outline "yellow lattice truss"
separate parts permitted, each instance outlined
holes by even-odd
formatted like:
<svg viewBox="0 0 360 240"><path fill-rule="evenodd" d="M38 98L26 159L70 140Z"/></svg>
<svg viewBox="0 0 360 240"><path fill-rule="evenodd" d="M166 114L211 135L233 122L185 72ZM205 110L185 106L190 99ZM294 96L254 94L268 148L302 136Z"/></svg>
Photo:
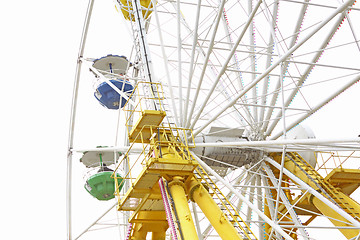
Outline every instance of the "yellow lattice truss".
<svg viewBox="0 0 360 240"><path fill-rule="evenodd" d="M285 157L284 167L300 178L303 181L326 197L333 199L337 205L355 219L360 220L360 205L355 201L349 195L359 187L360 173L360 169L345 169L341 167L341 164L336 166L326 177L323 177L297 153L293 152L294 153L287 153ZM360 230L347 228L353 225L330 207L310 193L304 191L304 193L294 198L292 196L289 191L285 190L288 198L292 205L296 203L297 215L305 215L310 216L309 220L303 225L307 225L318 216L317 213L327 216L335 226L340 227L340 231L346 238L350 239L357 236ZM282 155L278 153L272 153L271 157L275 160L280 163L282 158ZM284 215L287 211L284 205L280 205L279 209L279 217ZM291 221L291 217L287 215L282 219ZM271 231L270 227L266 223L265 227L266 231ZM272 195L275 199L277 194L275 190L273 190ZM287 182L288 180L285 175L282 181ZM269 216L269 211L265 207L265 213ZM324 160L320 167L324 166L325 161ZM272 169L276 174L277 170ZM296 239L296 235L292 236Z"/></svg>
<svg viewBox="0 0 360 240"><path fill-rule="evenodd" d="M231 204L220 191L214 183L210 183L204 175L206 174L192 156L189 149L196 146L189 144L188 139L194 142L192 131L188 129L178 128L172 124L164 122L166 116L163 106L162 88L160 84L142 82L137 85L134 96L130 97L136 102L136 107L127 111L127 125L129 140L132 143L128 151L121 160L118 167L125 161L128 161L130 168L126 174L123 181L129 181L130 187L124 195L117 188L118 211L132 211L128 222L132 224L131 239L146 239L147 232L152 232L156 239L165 239L165 232L168 228L163 199L159 185L159 179L166 182L166 194L173 202L172 217L177 219L177 232L186 240L199 239L197 234L188 203L191 199L197 204L222 239L257 239L246 224L241 219L235 208L230 209ZM221 210L214 197L222 195L223 201L222 206L227 208L225 212ZM130 154L132 149L141 146L142 151L135 159ZM119 179L115 178L117 187ZM132 119L137 119L134 125ZM211 187L212 194L208 193ZM143 85L140 89L139 85Z"/></svg>

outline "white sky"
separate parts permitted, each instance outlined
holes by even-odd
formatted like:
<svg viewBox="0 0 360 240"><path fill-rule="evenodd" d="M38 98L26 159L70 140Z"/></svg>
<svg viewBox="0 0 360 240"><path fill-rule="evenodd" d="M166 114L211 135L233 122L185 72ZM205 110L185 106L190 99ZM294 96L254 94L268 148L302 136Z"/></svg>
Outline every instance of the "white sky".
<svg viewBox="0 0 360 240"><path fill-rule="evenodd" d="M1 113L0 124L2 163L0 178L1 188L1 216L0 239L49 239L64 239L66 235L66 209L65 205L66 155L71 100L77 55L83 22L88 0L75 0L53 1L40 0L0 1L0 23L1 37L0 43L1 88L0 101ZM360 134L360 116L358 107L360 100L360 86L357 84L325 108L308 122L316 134L325 137L354 137ZM90 56L97 57L111 53L127 55L129 50L120 44L116 53L106 46L114 46L114 42L123 34L127 36L127 30L118 25L115 36L108 34L107 30L89 34L89 47L106 42L104 48L99 50L92 48ZM92 199L84 197L84 204L77 202L75 212L88 212L89 216L77 218L84 223L76 223L84 227L99 215L100 210L91 208L96 204ZM78 159L74 159L74 179L81 182L82 172ZM76 194L81 198L87 194L81 184L74 186L74 191L84 191ZM331 122L340 124L324 128L328 118L332 118ZM112 0L107 0L103 3L108 7L113 5ZM114 11L101 16L116 14L115 9L110 7ZM110 203L99 204L106 209ZM105 30L107 22L102 22ZM79 227L75 234L83 228Z"/></svg>
<svg viewBox="0 0 360 240"><path fill-rule="evenodd" d="M65 197L66 155L69 119L72 90L78 48L87 1L83 0L48 1L42 0L27 1L0 1L0 21L1 37L0 51L1 55L0 62L2 71L1 78L1 117L0 124L2 160L4 164L0 176L2 189L0 211L1 218L0 239L49 239L65 239L66 235L65 212Z"/></svg>
<svg viewBox="0 0 360 240"><path fill-rule="evenodd" d="M87 0L50 1L42 0L23 1L0 1L0 21L1 37L0 51L1 55L0 62L2 72L0 101L1 113L0 124L2 160L4 164L0 177L2 189L0 211L1 218L0 239L66 239L66 164L71 101L76 64L82 28L88 2ZM118 46L120 36L127 33L126 29L113 30L109 22L120 20L112 0L96 1L93 20L95 32L90 30L86 52L87 56L98 57L108 54L128 54L126 46ZM103 212L110 203L100 203L92 198L83 188L83 168L77 155L74 159L74 216L74 236L78 234ZM98 104L93 96L93 92L89 92L88 97L93 104ZM96 45L105 42L99 50ZM114 32L109 38L109 30ZM101 3L105 8L101 9ZM100 109L100 105L95 105Z"/></svg>

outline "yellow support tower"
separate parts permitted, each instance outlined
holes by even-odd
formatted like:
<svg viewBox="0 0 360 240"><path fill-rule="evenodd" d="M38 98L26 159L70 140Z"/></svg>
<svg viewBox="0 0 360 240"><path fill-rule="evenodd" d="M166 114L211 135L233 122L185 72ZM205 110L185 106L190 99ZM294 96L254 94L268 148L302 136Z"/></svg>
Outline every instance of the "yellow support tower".
<svg viewBox="0 0 360 240"><path fill-rule="evenodd" d="M151 132L148 126L159 126L165 117L166 115L164 111L149 110L145 110L140 113L142 114L130 132L128 137L130 142L141 143L150 143L151 133ZM137 137L139 134L141 130L141 137L139 138Z"/></svg>
<svg viewBox="0 0 360 240"><path fill-rule="evenodd" d="M129 112L127 122L129 140L132 144L119 163L118 167L125 161L130 161L129 153L135 144L141 143L143 151L131 166L124 179L130 182L130 188L123 196L117 188L116 193L118 200L118 211L132 211L129 221L132 227L129 239L146 239L147 234L151 231L154 240L164 239L166 230L174 222L178 222L175 233L180 235L182 240L194 240L198 237L188 202L193 199L198 205L222 239L244 239L241 235L245 236L245 239L256 239L249 228L241 218L235 207L227 200L214 183L211 184L205 181L205 172L194 159L189 150L188 137L192 138L192 132L188 129L178 128L161 124L166 115L162 107L162 94L158 90L153 92L151 100L155 109L144 109L145 103L140 103L144 98L147 102L149 98L136 97L139 102L136 108ZM172 199L171 210L163 204L169 199L164 199L164 191L158 182L160 178L167 183L166 195ZM138 119L134 125L130 125L131 117L137 115ZM220 206L227 211L222 211L214 198L221 196ZM204 183L215 193L213 197L203 185ZM135 173L141 162L142 170L136 174L136 178L132 177ZM118 185L120 180L114 176ZM154 89L153 85L146 89ZM140 83L152 85L154 83ZM156 84L157 89L161 88Z"/></svg>
<svg viewBox="0 0 360 240"><path fill-rule="evenodd" d="M222 239L243 239L239 234L223 212L221 211L216 203L205 188L194 178L192 178L188 185L188 191L190 195L190 199L196 203L200 208L211 224Z"/></svg>
<svg viewBox="0 0 360 240"><path fill-rule="evenodd" d="M183 234L183 239L186 240L193 240L198 239L197 233L195 227L192 217L190 209L188 203L188 199L186 195L185 188L184 179L181 177L177 176L173 178L173 179L169 184L170 189L172 196L174 200L175 207L178 214L178 216L182 230Z"/></svg>
<svg viewBox="0 0 360 240"><path fill-rule="evenodd" d="M334 175L341 170L334 170L328 177L324 178L297 153L287 153L285 159L284 167L300 178L303 181L319 192L325 197L333 200L335 204L341 208L356 220L360 221L360 205L343 192L341 192L341 188L334 187L328 180L335 179ZM316 212L319 212L328 217L333 224L338 227L347 227L352 225L347 220L327 205L311 194L308 193L304 196L300 196L292 201L295 202L302 198L302 200L298 202L297 206ZM342 228L339 230L346 238L350 239L358 236L360 231L357 229L352 229ZM274 153L270 155L274 158L273 159L279 162L281 161L281 154ZM353 182L347 179L351 192L355 190ZM354 175L352 176L358 176L357 171L351 171ZM315 214L311 220L313 220L316 216Z"/></svg>
<svg viewBox="0 0 360 240"><path fill-rule="evenodd" d="M167 220L166 222L166 217L163 211L140 211L137 216L135 220L133 222L135 223L132 236L130 239L137 240L146 240L146 237L148 232L152 232L152 240L165 240L165 234L168 227Z"/></svg>

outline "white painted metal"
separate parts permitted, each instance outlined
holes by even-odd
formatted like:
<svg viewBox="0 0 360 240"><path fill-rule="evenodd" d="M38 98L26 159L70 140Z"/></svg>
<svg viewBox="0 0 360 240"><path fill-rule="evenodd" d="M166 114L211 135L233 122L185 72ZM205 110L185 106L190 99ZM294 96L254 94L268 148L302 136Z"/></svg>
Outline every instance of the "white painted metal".
<svg viewBox="0 0 360 240"><path fill-rule="evenodd" d="M343 21L344 16L342 13L341 15L337 17L337 21L336 22L333 26L327 37L324 40L322 44L319 48L318 54L312 59L312 62L316 63L315 62L319 59L323 52L326 46L335 33L338 28L340 23ZM267 135L270 135L278 122L284 114L285 113L279 112L275 119L272 123L267 130ZM309 65L305 74L303 74L302 78L297 82L297 86L301 86L304 82L306 78L310 73L313 66ZM299 91L299 88L295 88L287 99L285 104L286 108L290 104L292 100Z"/></svg>
<svg viewBox="0 0 360 240"><path fill-rule="evenodd" d="M78 239L87 232L96 224L107 214L117 205L117 202L115 202L111 207L102 214L91 224L83 231L75 238L74 238L75 240Z"/></svg>
<svg viewBox="0 0 360 240"><path fill-rule="evenodd" d="M264 201L263 197L264 195L261 188L258 187L256 190L257 192L257 203L259 211L263 211L263 207L265 202ZM263 225L262 223L259 227L259 235L258 233L259 240L264 240L265 234L265 230ZM256 184L257 186L261 186L261 176L256 176ZM257 220L260 221L261 221L261 217L259 216L257 216Z"/></svg>
<svg viewBox="0 0 360 240"><path fill-rule="evenodd" d="M242 31L234 45L226 59L214 83L211 88L208 92L206 99L203 102L198 112L195 116L190 127L191 128L193 128L196 123L214 91L220 80L220 79L225 72L226 68L227 68L230 61L233 57L233 56L245 33L248 28L253 20L253 18L257 12L258 8L259 8L262 1L263 0L259 0L253 11L251 13L248 20L245 25Z"/></svg>
<svg viewBox="0 0 360 240"><path fill-rule="evenodd" d="M221 5L218 9L216 20L216 21L214 25L211 39L209 45L207 53L205 58L204 63L201 74L199 80L198 86L194 97L193 100L192 106L190 110L189 117L186 127L189 127L193 114L196 104L199 93L208 63L211 52L212 54L212 49L214 45L214 42L220 20L223 13L224 3L225 5L225 0L223 0L221 1Z"/></svg>
<svg viewBox="0 0 360 240"><path fill-rule="evenodd" d="M175 119L177 125L179 125L177 110L177 106L175 103L175 96L173 92L173 87L171 81L172 78L171 78L168 66L168 60L166 55L165 52L161 27L158 28L158 29L160 45L161 47L162 56L165 69L167 78L167 83L169 87L169 92L172 106L173 110L172 112L173 112ZM157 12L157 7L155 3L154 7L155 17L156 22L159 26L161 25Z"/></svg>
<svg viewBox="0 0 360 240"><path fill-rule="evenodd" d="M273 146L294 145L298 145L317 146L333 144L341 144L352 143L355 150L359 150L360 146L357 144L360 143L360 138L356 137L357 138L344 138L322 139L283 139L279 140L257 141L247 141L227 142L205 143L197 143L196 145L200 147L211 147L209 146L218 147L269 147Z"/></svg>
<svg viewBox="0 0 360 240"><path fill-rule="evenodd" d="M223 14L223 24L227 35L227 39L229 43L228 46L228 50L229 50L233 49L234 45L233 38L233 34L231 31L228 20L225 8L224 7ZM241 80L241 76L240 71L236 71L236 80L238 84L238 86L240 90L243 89L243 84ZM240 69L240 66L238 58L236 51L235 51L233 55L232 60L235 64L236 69ZM250 111L248 107L246 107L250 105L244 105L243 109L246 111L246 116L247 120L246 121L249 121L250 117ZM247 99L244 97L240 99L243 103L247 104ZM244 120L242 120L240 113L240 121L243 122L244 122Z"/></svg>
<svg viewBox="0 0 360 240"><path fill-rule="evenodd" d="M255 43L254 24L252 18L250 23L249 30L249 36L250 48L250 52L255 52ZM252 64L251 65L251 71L254 72L256 71L256 56L255 54L251 54L249 57ZM257 88L252 88L252 97L253 99L252 101L256 106L258 102L257 89ZM254 105L252 109L252 110L254 121L257 122L258 120L258 110ZM248 0L248 10L249 14L252 12L253 6L252 7L253 2L252 0ZM251 74L251 81L254 81L256 77L256 75L255 74ZM262 1L257 2L260 3L262 3Z"/></svg>
<svg viewBox="0 0 360 240"><path fill-rule="evenodd" d="M148 82L156 81L154 81L153 66L150 52L148 48L147 38L145 25L144 20L142 16L142 6L140 5L140 1L134 0L132 0L132 6L134 6L134 16L136 24L135 23L139 41L136 43L140 45L141 58L142 62L142 68L144 69L145 73L145 77Z"/></svg>
<svg viewBox="0 0 360 240"><path fill-rule="evenodd" d="M130 64L128 60L123 56L112 55L108 55L98 59L94 60L93 63L93 67L102 72L105 74L112 74L110 73L117 75L125 75L127 72Z"/></svg>
<svg viewBox="0 0 360 240"><path fill-rule="evenodd" d="M231 190L227 195L231 198L235 196L240 198L235 204L246 209L242 214L246 215L245 219L258 229L257 236L262 240L264 235L263 224L264 220L276 229L272 237L291 239L282 229L290 226L277 221L277 206L286 200L282 190L287 189L291 191L313 191L307 186L283 188L272 179L275 187L269 187L266 183L273 174L268 168L266 174L258 169L266 152L337 150L360 150L360 139L338 137L331 139L326 138L314 139L279 139L283 135L289 136L288 132L292 127L306 119L340 94L360 80L359 69L354 65L337 62L318 61L324 53L331 52L331 48L346 47L343 41L335 46L327 46L331 38L341 33L335 34L337 27L343 16L352 17L348 27L349 44L354 45L358 50L357 34L359 34L357 18L347 11L354 1L347 1L337 8L329 3L304 0L300 1L285 0L281 1L260 0L255 2L230 0L226 1L215 1L199 0L195 2L181 0L173 1L159 1L153 5L152 13L147 20L141 19L141 8L139 0L130 0L136 8L135 15L139 18L140 26L127 20L126 25L132 25L132 30L142 32L144 41L134 43L141 46L138 53L130 61L148 59L135 64L141 74L133 77L134 82L140 79L155 80L161 82L165 88L166 98L171 101L171 110L177 125L191 127L195 134L201 139L209 133L208 129L214 126L235 130L229 134L235 139L218 137L215 142L196 142L198 148L209 148L246 149L259 152L261 157L240 169L233 165L229 165L233 179L227 183L207 166L203 165L222 185ZM292 102L306 90L305 79L313 77L311 71L313 67L339 71L339 75L333 79L347 78L343 86L339 84L318 102L311 100L314 95L302 97L308 102L297 105ZM71 193L71 169L72 153L99 150L92 146L86 149L72 146L74 123L72 123L69 137L68 175L67 194ZM299 15L289 17L289 27L282 26L277 16L286 15L287 6L298 8ZM194 212L197 227L202 229L205 237L212 238L210 227L203 229L201 213L197 208ZM297 229L298 236L306 239L306 228L322 228L322 226L305 226L295 220L292 224ZM116 143L114 147L101 148L103 152L126 151L130 148L126 144ZM302 49L319 35L325 36L316 48L309 48L310 54ZM266 198L274 200L270 208L271 220L262 213ZM236 18L231 10L236 6L245 17L235 25L232 21ZM81 64L86 62L82 47L77 72L79 79ZM329 76L309 83L309 87L322 81L331 84L332 80ZM225 9L230 23L222 28L217 25L225 18ZM311 8L326 10L326 14L312 15ZM272 199L270 189L277 189L280 193L277 199ZM140 153L143 148L133 147L131 151L131 157ZM71 214L68 214L68 232L71 240ZM72 121L75 121L76 99L73 103ZM67 213L71 213L71 198L69 194ZM294 215L294 205L287 205L289 213ZM196 158L201 162L202 153L196 151ZM280 172L287 173L280 165ZM219 162L223 159L207 159ZM308 53L311 57L301 58ZM250 215L258 215L255 219ZM231 38L238 40L233 43Z"/></svg>
<svg viewBox="0 0 360 240"><path fill-rule="evenodd" d="M101 151L106 152L112 152L116 151L123 152L123 153L129 150L129 146L115 146L113 147L103 147L101 150ZM72 152L85 153L83 152L92 151L98 151L98 148L86 148L82 149L73 149ZM132 147L131 150L131 152L135 154L140 153L141 153L142 150L143 152L143 148L139 147Z"/></svg>
<svg viewBox="0 0 360 240"><path fill-rule="evenodd" d="M310 116L321 108L335 98L340 94L349 88L360 80L360 74L358 75L357 75L349 82L340 88L338 89L326 99L314 107L308 112L307 113L300 117L295 121L287 126L286 125L286 129L287 131L291 129ZM269 139L273 140L278 138L283 134L279 132L279 133L272 135Z"/></svg>
<svg viewBox="0 0 360 240"><path fill-rule="evenodd" d="M74 140L74 133L76 116L78 96L80 77L82 63L81 58L83 57L87 35L91 17L93 7L94 3L94 0L89 0L86 15L82 33L77 62L76 69L73 91L72 104L71 109L69 130L68 143L67 161L66 184L66 209L67 231L67 239L72 240L72 188L72 152Z"/></svg>
<svg viewBox="0 0 360 240"><path fill-rule="evenodd" d="M178 87L179 93L179 115L182 116L183 116L183 95L182 93L183 89L182 81L183 83L182 76L182 56L181 58L182 52L182 48L181 29L181 15L180 0L177 0L176 3L177 24L177 48L178 72L178 79L179 89ZM183 126L183 119L184 118L180 117L179 122L180 122L180 126Z"/></svg>
<svg viewBox="0 0 360 240"><path fill-rule="evenodd" d="M265 77L274 69L283 62L297 49L308 40L338 14L344 11L344 10L355 2L352 0L348 0L343 4L339 7L331 14L325 19L310 33L295 45L291 48L270 67L267 69L258 77L242 91L238 94L236 96L233 100L224 106L215 114L202 126L195 131L194 130L194 135L197 135L205 128L230 107L234 105L238 99L244 95L250 90Z"/></svg>
<svg viewBox="0 0 360 240"><path fill-rule="evenodd" d="M198 0L197 5L196 18L194 27L194 31L193 38L191 55L189 69L188 83L187 87L187 91L185 101L184 119L183 121L185 126L189 125L188 124L187 120L188 118L188 110L190 95L191 83L192 77L194 70L194 66L193 68L194 62L195 52L197 43L198 33L199 20L201 7L201 0Z"/></svg>
<svg viewBox="0 0 360 240"><path fill-rule="evenodd" d="M264 80L263 83L263 89L262 94L260 99L260 103L261 105L265 105L267 98L266 98L268 91L270 76L269 74ZM272 55L274 40L273 34L272 33L269 37L269 45L267 50L267 54L266 67L267 68L271 65ZM273 7L271 22L271 27L274 28L276 27L276 20L278 12L278 4L275 4ZM266 125L268 122L263 123L265 111L265 108L261 108L260 111L260 123ZM267 119L268 121L271 116L271 113L270 115ZM273 100L271 105L275 105ZM276 99L274 94L273 98L275 98ZM269 111L271 110L273 109L269 109Z"/></svg>

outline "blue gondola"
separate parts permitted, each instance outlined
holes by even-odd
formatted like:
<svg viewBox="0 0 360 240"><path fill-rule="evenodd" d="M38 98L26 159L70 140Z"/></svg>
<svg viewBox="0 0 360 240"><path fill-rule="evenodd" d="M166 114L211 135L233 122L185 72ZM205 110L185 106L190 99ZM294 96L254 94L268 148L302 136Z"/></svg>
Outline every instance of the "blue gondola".
<svg viewBox="0 0 360 240"><path fill-rule="evenodd" d="M94 94L95 98L99 101L101 105L109 109L119 109L119 105L122 109L123 108L127 101L127 100L114 90L107 82L102 82L97 88ZM109 81L116 86L119 90L123 92L129 97L133 91L134 88L129 81L119 79L113 80L109 80Z"/></svg>

